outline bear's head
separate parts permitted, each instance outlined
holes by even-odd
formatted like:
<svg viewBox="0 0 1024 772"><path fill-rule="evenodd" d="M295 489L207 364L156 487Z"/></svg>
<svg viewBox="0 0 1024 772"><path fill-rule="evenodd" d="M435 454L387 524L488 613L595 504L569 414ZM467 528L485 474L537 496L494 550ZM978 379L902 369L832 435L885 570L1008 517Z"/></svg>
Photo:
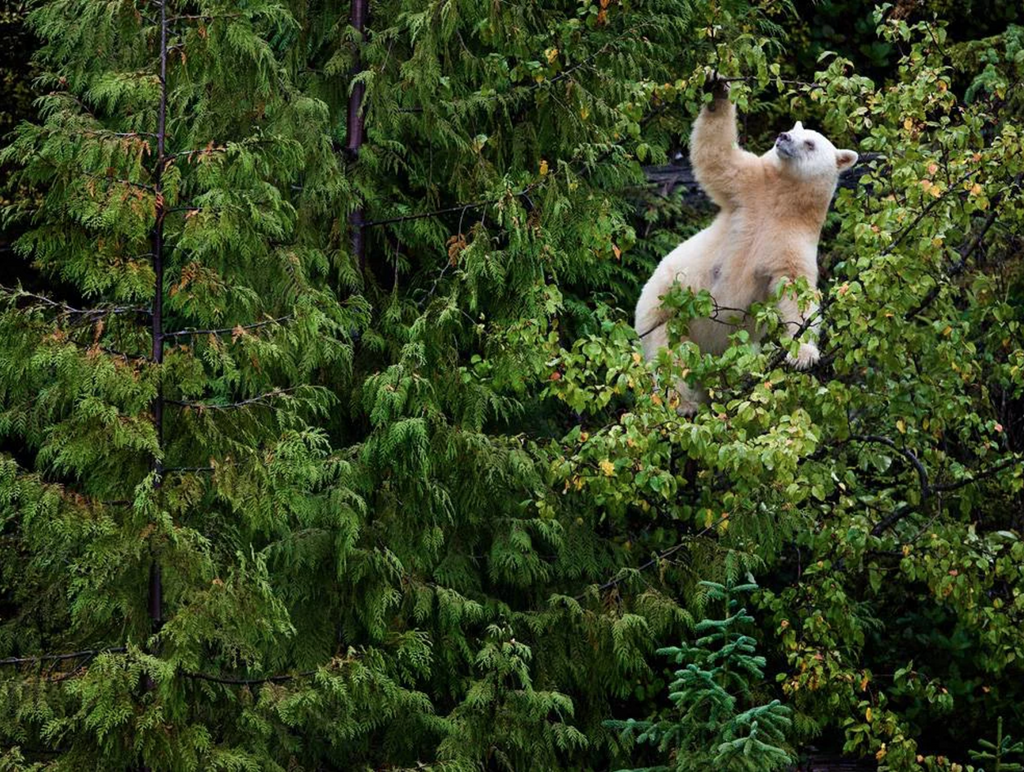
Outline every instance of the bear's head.
<svg viewBox="0 0 1024 772"><path fill-rule="evenodd" d="M800 178L807 179L812 178L835 181L838 177L839 173L853 166L859 157L855 151L846 149L838 149L825 137L816 131L804 129L799 120L791 130L780 134L777 139L773 150L781 166L788 173Z"/></svg>

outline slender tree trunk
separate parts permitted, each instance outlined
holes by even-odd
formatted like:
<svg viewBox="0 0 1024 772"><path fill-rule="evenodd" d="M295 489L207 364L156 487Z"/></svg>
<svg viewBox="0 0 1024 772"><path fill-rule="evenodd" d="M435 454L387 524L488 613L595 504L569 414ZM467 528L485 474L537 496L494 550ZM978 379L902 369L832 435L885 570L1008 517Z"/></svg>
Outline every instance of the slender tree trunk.
<svg viewBox="0 0 1024 772"><path fill-rule="evenodd" d="M163 232L165 206L162 190L162 176L166 160L167 62L167 0L160 3L160 97L156 138L157 148L153 181L155 200L155 220L152 237L152 256L155 278L152 321L152 362L158 366L163 362L163 319L162 315L164 275ZM158 557L154 555L150 570L148 607L153 633L158 631L162 621L162 572ZM156 476L154 487L159 489L162 483L163 414L164 404L163 389L161 384L153 404L153 415L156 435L161 454L154 457L153 466Z"/></svg>
<svg viewBox="0 0 1024 772"><path fill-rule="evenodd" d="M356 162L364 139L364 121L362 106L366 86L362 83L355 83L352 88L348 104L347 119L347 136L346 151L350 161ZM349 216L349 223L351 231L351 245L353 253L356 256L360 273L365 274L366 265L364 231L364 210L361 204ZM369 11L369 0L352 0L350 24L363 36ZM352 73L353 77L362 71L360 49L356 48Z"/></svg>
<svg viewBox="0 0 1024 772"><path fill-rule="evenodd" d="M167 64L168 55L167 38L168 26L166 5L169 0L159 0L160 18L159 82L160 90L156 138L157 148L153 178L153 187L155 199L155 219L151 242L152 256L155 279L152 313L152 343L151 360L158 368L163 362L163 319L162 314L164 277L163 230L165 206L162 190L162 176L166 160ZM154 554L151 561L148 588L148 611L152 633L158 632L162 623L163 614L162 603L162 571L158 556ZM155 473L154 489L158 491L162 484L163 416L164 400L162 383L152 404L154 425L158 446L158 454L154 456L152 466ZM146 691L152 691L155 685L147 675L144 686ZM148 765L140 765L140 772L150 772Z"/></svg>
<svg viewBox="0 0 1024 772"><path fill-rule="evenodd" d="M153 185L155 197L155 221L152 239L152 255L155 277L152 323L152 360L155 365L160 366L163 360L163 320L162 316L164 273L163 250L163 230L165 207L162 192L162 175L166 161L167 61L167 19L166 0L160 1L160 99L158 111L157 142L157 153ZM162 620L162 573L158 558L154 556L150 574L149 591L149 613L154 633L158 630ZM163 390L161 384L153 404L153 415L158 444L162 452L163 442ZM156 474L155 488L161 487L162 459L159 455L154 458L153 467Z"/></svg>

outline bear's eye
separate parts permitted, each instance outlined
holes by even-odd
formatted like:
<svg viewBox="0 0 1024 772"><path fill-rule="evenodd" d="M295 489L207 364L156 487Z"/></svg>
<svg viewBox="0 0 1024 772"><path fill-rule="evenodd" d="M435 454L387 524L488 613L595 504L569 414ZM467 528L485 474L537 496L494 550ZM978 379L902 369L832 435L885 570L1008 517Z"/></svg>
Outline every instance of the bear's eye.
<svg viewBox="0 0 1024 772"><path fill-rule="evenodd" d="M813 151L815 147L814 142L810 140L806 140L804 143L805 146L808 150Z"/></svg>

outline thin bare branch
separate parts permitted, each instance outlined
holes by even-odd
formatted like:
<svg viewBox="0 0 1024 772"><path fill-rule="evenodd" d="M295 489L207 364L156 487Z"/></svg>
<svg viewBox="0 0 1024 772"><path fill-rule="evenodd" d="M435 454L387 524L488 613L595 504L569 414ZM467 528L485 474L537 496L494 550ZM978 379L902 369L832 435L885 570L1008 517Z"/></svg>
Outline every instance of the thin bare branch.
<svg viewBox="0 0 1024 772"><path fill-rule="evenodd" d="M277 389L254 397L228 404L219 404L200 401L175 400L165 399L164 403L186 408L194 409L200 411L223 411L236 409L259 404L265 404L271 399L284 396L295 391L297 387Z"/></svg>
<svg viewBox="0 0 1024 772"><path fill-rule="evenodd" d="M929 483L928 473L921 461L913 452L908 449L899 447L892 439L879 435L852 435L849 440L870 443L875 443L885 445L908 460L914 468L918 476L923 499L930 497L934 490Z"/></svg>
<svg viewBox="0 0 1024 772"><path fill-rule="evenodd" d="M163 337L168 338L207 335L212 335L233 334L239 331L247 331L281 323L292 319L292 315L287 315L247 325L238 325L228 328L196 329L186 329L178 331L164 332Z"/></svg>
<svg viewBox="0 0 1024 772"><path fill-rule="evenodd" d="M63 661L84 658L89 658L108 653L115 654L121 654L127 651L126 647L119 646L98 649L94 649L58 654L49 654L25 657L13 657L0 659L0 666L13 666L46 662Z"/></svg>
<svg viewBox="0 0 1024 772"><path fill-rule="evenodd" d="M541 183L537 182L529 185L519 191L492 199L463 203L435 210L390 218L366 221L361 224L363 228L399 223L439 216L456 212L463 212L469 209L479 208L495 204L507 197L517 198L525 196Z"/></svg>
<svg viewBox="0 0 1024 772"><path fill-rule="evenodd" d="M1015 465L1024 463L1024 460L1019 457L1010 457L1003 460L990 467L975 473L970 477L959 480L955 482L936 485L932 486L931 490L935 492L947 492L954 491L972 484L978 481L992 477L1002 471Z"/></svg>
<svg viewBox="0 0 1024 772"><path fill-rule="evenodd" d="M59 302L45 296L25 291L19 288L11 288L0 284L0 293L6 293L16 298L28 298L36 301L49 308L60 310L58 316L84 316L92 318L99 318L104 316L130 314L144 314L148 315L152 312L148 308L129 306L122 306L100 307L85 309L76 308L67 304Z"/></svg>
<svg viewBox="0 0 1024 772"><path fill-rule="evenodd" d="M618 575L596 587L596 591L600 593L617 585L626 580L631 574L642 572L660 563L670 557L691 542L706 535L722 523L728 518L728 514L724 514L712 523L697 533L688 535L683 535L675 545L660 552L644 563L634 569L622 569ZM585 592L576 596L574 600L583 601L589 593Z"/></svg>
<svg viewBox="0 0 1024 772"><path fill-rule="evenodd" d="M905 239L932 211L936 207L945 200L950 193L968 179L979 172L980 168L972 168L955 181L954 185L949 187L938 196L932 199L915 217L911 222L898 233L896 237L880 254L885 255L892 253Z"/></svg>
<svg viewBox="0 0 1024 772"><path fill-rule="evenodd" d="M990 202L990 212L981 227L968 244L959 250L960 260L945 273L947 279L956 277L963 272L969 259L979 248L988 232L995 223L998 215L998 208L1002 201L1007 188L998 192ZM905 319L909 321L931 305L938 296L943 285L939 283L934 286L916 307L905 315ZM1015 178L1010 187L1018 187L1024 175L1018 174Z"/></svg>
<svg viewBox="0 0 1024 772"><path fill-rule="evenodd" d="M259 678L234 678L189 671L178 671L181 676L192 679L227 685L248 686L270 683L282 683L315 675L316 670L309 670L291 674L280 674Z"/></svg>

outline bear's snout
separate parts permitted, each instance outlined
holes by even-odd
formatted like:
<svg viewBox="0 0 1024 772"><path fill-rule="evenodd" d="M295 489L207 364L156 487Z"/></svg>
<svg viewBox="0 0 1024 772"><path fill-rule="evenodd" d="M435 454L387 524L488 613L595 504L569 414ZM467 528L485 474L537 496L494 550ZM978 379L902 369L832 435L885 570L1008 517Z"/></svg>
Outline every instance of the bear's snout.
<svg viewBox="0 0 1024 772"><path fill-rule="evenodd" d="M777 139L775 145L778 155L782 158L787 159L791 159L795 157L795 144L791 134L787 132L782 132Z"/></svg>

